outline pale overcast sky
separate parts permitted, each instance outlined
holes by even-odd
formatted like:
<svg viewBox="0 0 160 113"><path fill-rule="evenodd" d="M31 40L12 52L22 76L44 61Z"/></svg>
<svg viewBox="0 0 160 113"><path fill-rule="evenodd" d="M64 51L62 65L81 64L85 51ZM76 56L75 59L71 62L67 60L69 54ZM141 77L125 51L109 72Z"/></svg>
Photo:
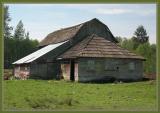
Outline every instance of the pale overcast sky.
<svg viewBox="0 0 160 113"><path fill-rule="evenodd" d="M108 26L114 36L118 36L130 38L132 37L134 32L138 26L138 25L142 25L145 27L150 38L150 42L152 43L156 43L156 4L7 4L9 7L9 12L12 19L11 23L10 24L15 28L20 19L21 20L22 20L24 24L25 30L30 32L30 37L33 39L38 39L40 42L44 37L45 39L46 35L56 30L67 27L82 23L83 22L96 18L98 19Z"/></svg>

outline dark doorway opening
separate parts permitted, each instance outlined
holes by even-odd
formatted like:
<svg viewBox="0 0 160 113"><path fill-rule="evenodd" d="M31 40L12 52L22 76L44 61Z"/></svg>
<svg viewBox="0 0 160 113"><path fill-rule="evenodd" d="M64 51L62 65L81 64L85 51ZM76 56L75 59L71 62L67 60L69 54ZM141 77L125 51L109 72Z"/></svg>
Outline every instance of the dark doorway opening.
<svg viewBox="0 0 160 113"><path fill-rule="evenodd" d="M71 81L75 81L75 75L74 77L75 69L75 64L74 60L71 60L70 65L70 79Z"/></svg>

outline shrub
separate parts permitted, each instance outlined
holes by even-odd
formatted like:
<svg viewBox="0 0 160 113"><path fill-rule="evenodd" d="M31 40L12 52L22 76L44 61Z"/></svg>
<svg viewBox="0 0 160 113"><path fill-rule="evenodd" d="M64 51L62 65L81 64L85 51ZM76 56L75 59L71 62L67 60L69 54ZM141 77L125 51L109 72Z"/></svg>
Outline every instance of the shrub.
<svg viewBox="0 0 160 113"><path fill-rule="evenodd" d="M5 69L4 72L4 77L3 75L4 79L5 80L9 80L11 76L12 77L13 77L13 73L11 69Z"/></svg>

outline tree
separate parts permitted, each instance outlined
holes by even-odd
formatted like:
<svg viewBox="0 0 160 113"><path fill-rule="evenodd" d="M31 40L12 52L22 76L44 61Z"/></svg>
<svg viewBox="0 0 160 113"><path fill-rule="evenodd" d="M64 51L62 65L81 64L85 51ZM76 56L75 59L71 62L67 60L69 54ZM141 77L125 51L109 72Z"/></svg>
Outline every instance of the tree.
<svg viewBox="0 0 160 113"><path fill-rule="evenodd" d="M16 60L20 58L23 54L24 50L23 49L23 43L22 43L25 38L25 33L24 26L22 20L20 20L17 25L15 29L14 36L13 37L15 41L15 45L13 45L15 49L16 48L15 50L14 48L14 57L15 55L14 59Z"/></svg>
<svg viewBox="0 0 160 113"><path fill-rule="evenodd" d="M151 60L150 58L151 62L151 66L152 64L151 71L151 72L156 73L156 44L153 44L149 47L151 47Z"/></svg>
<svg viewBox="0 0 160 113"><path fill-rule="evenodd" d="M122 37L118 36L115 37L118 42L118 45L121 45L123 40Z"/></svg>
<svg viewBox="0 0 160 113"><path fill-rule="evenodd" d="M123 41L121 43L121 47L122 47L131 51L134 51L133 47L134 49L134 44L132 40L132 39L123 38Z"/></svg>
<svg viewBox="0 0 160 113"><path fill-rule="evenodd" d="M144 72L148 73L152 72L152 66L153 66L151 62L152 56L152 51L149 43L148 42L140 45L139 45L137 49L136 50L137 54L138 54L144 57L146 60L144 63ZM154 58L153 60L155 60Z"/></svg>
<svg viewBox="0 0 160 113"><path fill-rule="evenodd" d="M10 38L11 36L11 30L13 29L10 25L9 27L9 23L11 20L9 13L8 9L9 11L9 7L8 6L4 6L4 38Z"/></svg>
<svg viewBox="0 0 160 113"><path fill-rule="evenodd" d="M15 61L27 55L28 54L32 53L36 48L39 42L36 40L30 40L29 32L25 33L25 31L24 26L22 21L20 20L17 25L13 36L11 34L11 30L13 30L11 26L9 26L9 23L11 20L8 10L10 9L8 8L10 7L6 6L4 8L4 35L3 33L4 37L4 67L5 69L12 68L13 65L11 64Z"/></svg>
<svg viewBox="0 0 160 113"><path fill-rule="evenodd" d="M4 31L3 37L4 35L4 68L8 68L9 67L9 63L11 60L10 55L12 51L10 45L11 47L10 43L11 39L11 34L12 28L9 24L9 23L11 20L9 13L9 7L8 6L4 6L4 17L3 15L4 19L3 17L4 21L3 26L4 24L3 28L4 26L3 30L4 29L3 33Z"/></svg>
<svg viewBox="0 0 160 113"><path fill-rule="evenodd" d="M14 34L14 38L19 39L17 40L21 40L24 39L25 35L25 31L24 26L22 21L20 20L16 27Z"/></svg>
<svg viewBox="0 0 160 113"><path fill-rule="evenodd" d="M147 36L147 33L145 28L141 25L139 26L138 27L134 33L135 37L134 36L135 41L140 42L138 43L143 43L148 42L149 38L149 36Z"/></svg>
<svg viewBox="0 0 160 113"><path fill-rule="evenodd" d="M144 64L144 72L147 73L156 73L156 44L151 44L148 42L144 43L140 43L136 41L132 38L130 39L118 37L115 38L119 41L118 45L122 46L121 47L133 52L142 56L147 60L143 62Z"/></svg>
<svg viewBox="0 0 160 113"><path fill-rule="evenodd" d="M29 33L28 31L25 35L25 37L28 41L29 39Z"/></svg>

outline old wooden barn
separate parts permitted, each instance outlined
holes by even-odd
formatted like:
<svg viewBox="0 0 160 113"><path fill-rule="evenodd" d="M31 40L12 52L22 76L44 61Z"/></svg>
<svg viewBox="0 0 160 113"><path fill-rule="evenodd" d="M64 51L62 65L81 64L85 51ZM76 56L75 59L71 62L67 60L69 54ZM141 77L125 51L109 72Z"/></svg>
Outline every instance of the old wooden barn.
<svg viewBox="0 0 160 113"><path fill-rule="evenodd" d="M14 75L19 78L24 79L28 77L32 78L45 79L62 79L74 81L85 82L97 81L120 80L141 80L143 76L143 64L144 58L118 46L117 41L107 26L101 22L97 19L93 19L86 22L75 26L63 29L53 32L48 35L41 41L39 46L39 50L13 63L14 65Z"/></svg>

